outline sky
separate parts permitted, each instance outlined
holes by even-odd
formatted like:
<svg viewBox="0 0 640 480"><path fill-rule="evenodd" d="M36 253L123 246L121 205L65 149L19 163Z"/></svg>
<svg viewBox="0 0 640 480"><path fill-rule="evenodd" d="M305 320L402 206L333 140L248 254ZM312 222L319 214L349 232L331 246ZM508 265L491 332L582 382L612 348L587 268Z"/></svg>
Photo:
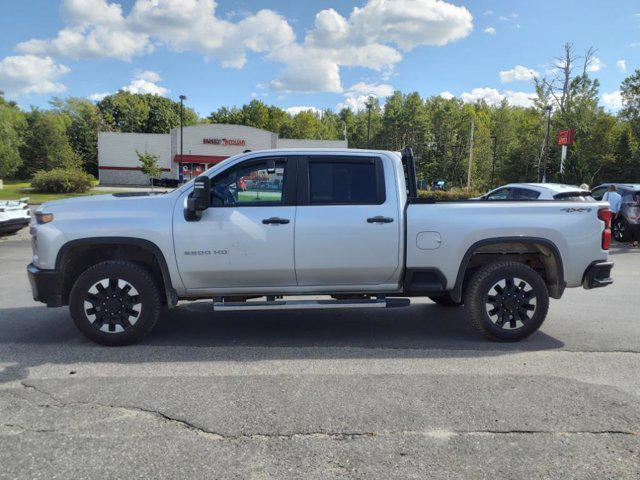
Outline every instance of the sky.
<svg viewBox="0 0 640 480"><path fill-rule="evenodd" d="M597 49L589 74L600 80L601 105L613 112L621 107L620 82L640 66L640 0L363 0L359 1L225 0L0 0L0 88L6 97L24 107L47 107L52 97L88 97L95 101L119 90L163 95L176 100L181 93L187 96L186 103L204 117L221 106L240 106L256 98L294 112L304 109L361 109L368 95L384 98L396 90L430 95L456 96L469 103L482 98L492 105L506 98L512 105L530 105L534 78L550 77L554 58L562 54L563 45L570 41L580 55L590 47Z"/></svg>

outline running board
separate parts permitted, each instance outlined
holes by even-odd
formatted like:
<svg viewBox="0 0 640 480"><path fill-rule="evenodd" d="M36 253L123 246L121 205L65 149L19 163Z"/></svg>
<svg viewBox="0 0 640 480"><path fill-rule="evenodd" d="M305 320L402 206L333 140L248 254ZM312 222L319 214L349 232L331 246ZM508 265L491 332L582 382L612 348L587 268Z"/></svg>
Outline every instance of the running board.
<svg viewBox="0 0 640 480"><path fill-rule="evenodd" d="M282 301L259 301L237 302L214 302L214 311L236 311L259 310L310 309L362 308L383 308L406 307L410 305L410 300L407 298L388 298L384 299L343 300L304 300Z"/></svg>

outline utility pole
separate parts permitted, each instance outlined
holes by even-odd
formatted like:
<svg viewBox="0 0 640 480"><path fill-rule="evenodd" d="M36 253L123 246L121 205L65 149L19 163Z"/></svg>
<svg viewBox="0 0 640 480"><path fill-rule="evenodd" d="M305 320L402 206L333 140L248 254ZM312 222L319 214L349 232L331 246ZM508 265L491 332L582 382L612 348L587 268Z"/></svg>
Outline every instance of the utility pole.
<svg viewBox="0 0 640 480"><path fill-rule="evenodd" d="M545 139L544 150L544 158L542 176L542 183L546 183L546 177L547 167L549 148L550 125L551 119L551 114L552 108L550 104L544 108L547 112L547 126Z"/></svg>
<svg viewBox="0 0 640 480"><path fill-rule="evenodd" d="M496 157L497 145L497 136L498 135L494 134L492 135L493 145L492 166L490 182L491 186L493 187L494 176L495 172Z"/></svg>
<svg viewBox="0 0 640 480"><path fill-rule="evenodd" d="M470 142L469 161L468 166L467 189L469 192L471 185L471 176L473 157L474 138L474 134L475 126L474 119L472 119L471 125Z"/></svg>
<svg viewBox="0 0 640 480"><path fill-rule="evenodd" d="M179 181L182 182L184 178L183 173L183 139L184 107L183 102L188 98L184 95L179 95L180 103L180 151L179 174Z"/></svg>
<svg viewBox="0 0 640 480"><path fill-rule="evenodd" d="M371 111L374 105L375 100L373 96L370 96L365 104L368 111L367 135L367 148L370 148L370 139L371 119Z"/></svg>

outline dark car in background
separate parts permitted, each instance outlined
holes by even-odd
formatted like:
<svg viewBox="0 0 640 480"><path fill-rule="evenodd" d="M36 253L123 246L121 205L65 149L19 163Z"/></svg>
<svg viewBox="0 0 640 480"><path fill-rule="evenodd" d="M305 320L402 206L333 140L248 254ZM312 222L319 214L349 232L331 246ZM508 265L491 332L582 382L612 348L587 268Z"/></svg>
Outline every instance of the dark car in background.
<svg viewBox="0 0 640 480"><path fill-rule="evenodd" d="M621 208L618 217L612 222L612 234L615 240L621 242L628 242L638 239L638 234L640 230L640 184L611 183L607 183L598 186L593 189L591 193L592 197L597 200L602 200L604 195L611 185L615 185L622 198Z"/></svg>

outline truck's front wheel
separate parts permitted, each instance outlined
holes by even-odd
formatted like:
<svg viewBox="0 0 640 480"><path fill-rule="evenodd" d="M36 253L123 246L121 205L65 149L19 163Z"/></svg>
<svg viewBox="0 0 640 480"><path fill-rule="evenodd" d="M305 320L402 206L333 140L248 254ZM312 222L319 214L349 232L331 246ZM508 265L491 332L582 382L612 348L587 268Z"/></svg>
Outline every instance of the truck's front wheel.
<svg viewBox="0 0 640 480"><path fill-rule="evenodd" d="M159 289L151 274L144 268L132 262L115 260L102 262L87 269L78 278L71 291L69 301L70 312L76 326L86 337L100 344L114 346L130 344L138 341L148 334L157 322L161 308L161 298Z"/></svg>
<svg viewBox="0 0 640 480"><path fill-rule="evenodd" d="M493 339L504 341L517 341L527 337L538 329L546 318L549 304L549 295L544 281L538 273L527 265L515 262L498 262L481 267L470 279L464 295L464 300L468 318L476 328Z"/></svg>

